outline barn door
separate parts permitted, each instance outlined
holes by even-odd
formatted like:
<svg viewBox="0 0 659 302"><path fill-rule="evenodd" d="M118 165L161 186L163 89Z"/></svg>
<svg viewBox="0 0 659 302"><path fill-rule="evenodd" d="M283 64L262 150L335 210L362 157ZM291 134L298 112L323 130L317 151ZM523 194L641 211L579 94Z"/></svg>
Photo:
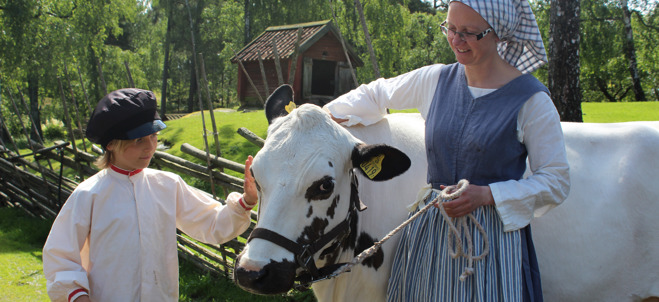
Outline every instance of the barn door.
<svg viewBox="0 0 659 302"><path fill-rule="evenodd" d="M346 62L339 62L338 67L338 73L337 80L338 84L336 87L335 96L339 96L355 88L354 83L351 72L350 67Z"/></svg>
<svg viewBox="0 0 659 302"><path fill-rule="evenodd" d="M304 57L303 62L303 82L302 86L303 99L309 99L311 96L312 71L313 69L313 59L309 57Z"/></svg>

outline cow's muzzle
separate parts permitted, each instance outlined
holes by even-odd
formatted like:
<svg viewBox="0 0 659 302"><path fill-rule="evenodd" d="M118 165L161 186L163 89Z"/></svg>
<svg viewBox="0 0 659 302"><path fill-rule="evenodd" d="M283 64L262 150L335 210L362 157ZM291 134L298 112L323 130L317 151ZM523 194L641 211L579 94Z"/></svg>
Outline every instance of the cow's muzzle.
<svg viewBox="0 0 659 302"><path fill-rule="evenodd" d="M236 266L233 273L234 280L237 285L243 289L254 294L267 295L283 294L289 291L294 286L295 276L296 264L286 260L279 262L272 261L260 269L255 271L249 270L243 267L239 266L241 255L236 260Z"/></svg>

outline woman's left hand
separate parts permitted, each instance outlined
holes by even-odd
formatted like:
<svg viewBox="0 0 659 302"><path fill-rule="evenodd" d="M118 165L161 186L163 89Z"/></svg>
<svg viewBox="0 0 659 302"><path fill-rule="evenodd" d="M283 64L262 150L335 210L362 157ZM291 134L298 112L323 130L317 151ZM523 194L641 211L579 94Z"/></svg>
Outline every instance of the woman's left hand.
<svg viewBox="0 0 659 302"><path fill-rule="evenodd" d="M489 186L481 186L470 184L462 194L457 198L447 202L443 202L442 204L449 217L462 217L472 212L478 207L486 205L495 205L494 200ZM440 186L440 189L443 189L447 186Z"/></svg>

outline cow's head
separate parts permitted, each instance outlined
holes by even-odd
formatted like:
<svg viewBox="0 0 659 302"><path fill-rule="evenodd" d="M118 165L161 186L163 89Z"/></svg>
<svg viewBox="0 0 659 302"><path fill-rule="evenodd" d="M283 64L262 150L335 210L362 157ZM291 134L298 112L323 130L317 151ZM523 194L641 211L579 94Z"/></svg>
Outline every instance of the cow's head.
<svg viewBox="0 0 659 302"><path fill-rule="evenodd" d="M352 251L342 261L350 260L353 256L357 240L357 212L361 208L357 192L357 186L353 172L362 173L369 179L376 181L386 180L401 174L410 167L410 159L398 149L384 145L367 145L350 134L346 129L332 121L329 115L317 106L306 104L292 111L292 91L290 86L282 86L268 98L265 109L270 125L264 146L255 157L252 166L252 174L256 180L260 199L258 223L247 244L235 261L234 281L245 290L259 294L273 294L284 293L291 289L299 275L310 274L316 278L318 274L331 273L343 252Z"/></svg>

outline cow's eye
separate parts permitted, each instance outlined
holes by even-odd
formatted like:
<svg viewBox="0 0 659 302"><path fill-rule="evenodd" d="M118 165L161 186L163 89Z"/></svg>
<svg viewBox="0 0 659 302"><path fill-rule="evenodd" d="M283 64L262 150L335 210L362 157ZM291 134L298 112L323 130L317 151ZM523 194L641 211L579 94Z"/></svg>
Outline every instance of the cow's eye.
<svg viewBox="0 0 659 302"><path fill-rule="evenodd" d="M334 189L334 178L326 176L316 181L307 189L305 196L308 200L321 200L329 198L332 194Z"/></svg>

